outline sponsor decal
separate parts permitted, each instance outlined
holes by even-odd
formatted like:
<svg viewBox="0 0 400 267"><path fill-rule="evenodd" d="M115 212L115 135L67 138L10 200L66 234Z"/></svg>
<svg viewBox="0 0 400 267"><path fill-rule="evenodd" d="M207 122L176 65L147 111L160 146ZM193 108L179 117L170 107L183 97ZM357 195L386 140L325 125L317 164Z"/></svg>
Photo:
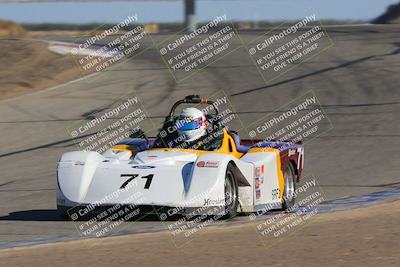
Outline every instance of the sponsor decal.
<svg viewBox="0 0 400 267"><path fill-rule="evenodd" d="M273 200L278 199L279 199L280 193L280 192L279 188L275 188L277 189L273 189L272 192L272 198Z"/></svg>
<svg viewBox="0 0 400 267"><path fill-rule="evenodd" d="M264 181L264 170L265 172L264 168L264 164L262 164L261 167L261 177L260 175L261 179L261 183L265 182Z"/></svg>
<svg viewBox="0 0 400 267"><path fill-rule="evenodd" d="M151 169L156 167L154 166L142 165L138 165L136 166L132 166L132 168L139 169Z"/></svg>
<svg viewBox="0 0 400 267"><path fill-rule="evenodd" d="M219 166L219 162L217 161L199 161L196 165L196 166L201 168L202 167L214 168L218 168Z"/></svg>
<svg viewBox="0 0 400 267"><path fill-rule="evenodd" d="M256 167L254 171L255 191L256 199L259 199L261 196L261 190L260 186L264 181L264 167L263 163L260 167Z"/></svg>
<svg viewBox="0 0 400 267"><path fill-rule="evenodd" d="M255 169L254 176L255 178L259 178L261 179L261 183L265 182L264 181L264 165L259 166L261 167L256 167Z"/></svg>
<svg viewBox="0 0 400 267"><path fill-rule="evenodd" d="M256 199L259 199L261 196L261 190L259 189L255 191L256 195Z"/></svg>
<svg viewBox="0 0 400 267"><path fill-rule="evenodd" d="M288 154L289 157L296 154L296 150L294 149L289 149Z"/></svg>
<svg viewBox="0 0 400 267"><path fill-rule="evenodd" d="M225 199L215 199L217 200L209 199L204 199L204 203L203 206L218 205L226 204L225 203Z"/></svg>
<svg viewBox="0 0 400 267"><path fill-rule="evenodd" d="M204 161L200 161L196 164L197 166L198 167L204 167L205 163Z"/></svg>

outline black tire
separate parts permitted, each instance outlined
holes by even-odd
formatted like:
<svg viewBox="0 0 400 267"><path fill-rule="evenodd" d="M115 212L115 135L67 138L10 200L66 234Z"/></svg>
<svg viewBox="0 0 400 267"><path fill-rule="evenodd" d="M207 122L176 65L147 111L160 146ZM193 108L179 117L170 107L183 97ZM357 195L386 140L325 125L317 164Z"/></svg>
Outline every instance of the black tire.
<svg viewBox="0 0 400 267"><path fill-rule="evenodd" d="M237 215L237 210L239 202L238 199L238 187L237 182L234 175L234 167L232 164L228 164L225 177L225 215L221 218L224 219L228 219L232 218Z"/></svg>
<svg viewBox="0 0 400 267"><path fill-rule="evenodd" d="M296 189L296 180L295 171L293 166L290 162L284 173L284 188L282 205L282 209L284 210L288 210L294 206L296 200L295 197L294 193Z"/></svg>

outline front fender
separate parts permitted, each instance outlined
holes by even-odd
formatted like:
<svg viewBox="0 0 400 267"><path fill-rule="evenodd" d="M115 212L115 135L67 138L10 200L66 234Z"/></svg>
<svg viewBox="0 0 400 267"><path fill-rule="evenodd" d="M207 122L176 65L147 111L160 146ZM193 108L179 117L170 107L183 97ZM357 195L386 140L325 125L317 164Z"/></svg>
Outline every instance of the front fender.
<svg viewBox="0 0 400 267"><path fill-rule="evenodd" d="M102 155L96 152L77 151L73 152L67 152L62 155L57 165L57 202L63 201L63 203L57 203L65 206L69 202L78 203L83 200L88 190L93 177L99 163L105 159Z"/></svg>
<svg viewBox="0 0 400 267"><path fill-rule="evenodd" d="M230 155L218 153L208 153L199 156L193 165L193 170L189 190L187 190L187 199L193 200L193 206L207 206L207 203L212 203L212 206L224 206L225 192L224 193L225 176L227 167L229 163L233 163L236 169L235 178L238 182L238 186L247 186L251 187L253 182L252 183L253 164L241 161Z"/></svg>

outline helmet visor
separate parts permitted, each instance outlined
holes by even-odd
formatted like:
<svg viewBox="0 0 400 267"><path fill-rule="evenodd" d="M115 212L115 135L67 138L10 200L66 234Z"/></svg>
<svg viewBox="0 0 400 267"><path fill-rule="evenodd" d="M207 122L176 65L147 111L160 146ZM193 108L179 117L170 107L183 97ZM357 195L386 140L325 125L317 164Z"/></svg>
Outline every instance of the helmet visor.
<svg viewBox="0 0 400 267"><path fill-rule="evenodd" d="M192 119L191 117L190 119L186 118L179 118L176 124L177 125L177 129L181 131L186 131L198 129L202 126L203 122L202 118Z"/></svg>

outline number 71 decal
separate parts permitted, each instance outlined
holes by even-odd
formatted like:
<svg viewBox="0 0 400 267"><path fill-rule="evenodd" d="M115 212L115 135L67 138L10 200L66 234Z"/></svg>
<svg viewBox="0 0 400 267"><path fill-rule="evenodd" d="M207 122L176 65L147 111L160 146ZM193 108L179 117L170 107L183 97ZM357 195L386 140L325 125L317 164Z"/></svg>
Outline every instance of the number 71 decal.
<svg viewBox="0 0 400 267"><path fill-rule="evenodd" d="M132 180L139 176L138 174L121 174L120 177L131 177L123 183L120 187L120 189L124 189ZM150 186L154 175L152 174L150 174L148 175L140 177L143 179L147 179L145 184L144 189L149 189Z"/></svg>

